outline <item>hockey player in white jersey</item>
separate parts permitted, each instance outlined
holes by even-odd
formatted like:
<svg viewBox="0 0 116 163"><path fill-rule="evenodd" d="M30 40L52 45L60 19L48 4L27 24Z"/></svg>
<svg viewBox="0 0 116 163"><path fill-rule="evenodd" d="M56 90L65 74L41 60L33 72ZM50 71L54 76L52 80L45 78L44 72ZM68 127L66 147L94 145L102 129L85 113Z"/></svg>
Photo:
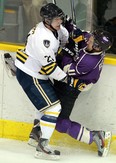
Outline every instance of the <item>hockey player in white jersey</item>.
<svg viewBox="0 0 116 163"><path fill-rule="evenodd" d="M50 149L48 146L49 141L55 128L56 124L57 118L61 110L60 102L56 95L55 91L49 78L52 78L59 81L63 81L67 76L65 72L57 65L56 60L55 53L57 52L60 45L64 46L68 39L68 32L65 27L62 26L63 21L65 16L62 10L53 3L49 3L40 9L40 14L43 20L43 21L38 24L29 32L24 50L18 50L16 57L15 64L17 68L16 75L18 81L27 95L30 100L39 111L40 120L40 124L42 135L38 145L36 151L35 157L44 158L48 158L59 159L60 153L59 151Z"/></svg>

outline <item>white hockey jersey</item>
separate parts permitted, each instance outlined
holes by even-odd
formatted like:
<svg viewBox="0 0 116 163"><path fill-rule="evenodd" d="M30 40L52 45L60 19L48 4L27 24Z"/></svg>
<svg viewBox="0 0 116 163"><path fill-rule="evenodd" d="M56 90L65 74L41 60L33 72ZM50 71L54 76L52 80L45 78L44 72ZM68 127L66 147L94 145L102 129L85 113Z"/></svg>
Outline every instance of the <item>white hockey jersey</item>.
<svg viewBox="0 0 116 163"><path fill-rule="evenodd" d="M36 78L41 79L47 80L49 77L57 80L61 80L66 76L65 72L60 69L61 68L57 66L55 54L58 50L61 41L61 44L65 44L67 42L68 38L68 32L61 24L61 27L59 31L58 32L58 38L55 37L52 31L45 27L43 23L44 22L41 22L29 32L27 40L27 43L24 50L18 50L17 53L15 63L16 67L17 67L29 75Z"/></svg>

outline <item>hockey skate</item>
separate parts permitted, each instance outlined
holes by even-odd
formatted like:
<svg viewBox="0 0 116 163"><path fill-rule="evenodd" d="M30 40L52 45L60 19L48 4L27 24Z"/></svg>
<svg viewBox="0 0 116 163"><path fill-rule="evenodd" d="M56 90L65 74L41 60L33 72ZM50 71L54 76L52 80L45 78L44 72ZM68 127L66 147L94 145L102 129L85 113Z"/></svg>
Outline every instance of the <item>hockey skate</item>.
<svg viewBox="0 0 116 163"><path fill-rule="evenodd" d="M12 56L8 53L4 53L4 60L7 67L11 72L12 75L15 76L16 76L16 69L15 62Z"/></svg>
<svg viewBox="0 0 116 163"><path fill-rule="evenodd" d="M48 140L46 139L41 138L40 137L39 142L36 148L35 158L43 159L52 160L59 160L60 158L60 151L55 150L51 149L48 145Z"/></svg>
<svg viewBox="0 0 116 163"><path fill-rule="evenodd" d="M107 156L108 153L110 148L111 140L112 135L111 132L99 131L95 131L91 132L93 133L93 140L96 144L98 148L98 156L102 157Z"/></svg>
<svg viewBox="0 0 116 163"><path fill-rule="evenodd" d="M42 134L41 131L39 124L39 120L35 119L34 121L34 125L29 136L28 144L34 147L36 147L38 144L40 138Z"/></svg>

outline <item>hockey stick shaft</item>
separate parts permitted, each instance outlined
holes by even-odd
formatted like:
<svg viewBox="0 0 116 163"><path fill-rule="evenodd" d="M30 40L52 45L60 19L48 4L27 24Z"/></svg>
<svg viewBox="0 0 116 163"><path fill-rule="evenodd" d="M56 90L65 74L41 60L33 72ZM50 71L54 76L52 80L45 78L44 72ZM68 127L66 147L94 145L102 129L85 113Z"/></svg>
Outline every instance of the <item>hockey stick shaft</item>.
<svg viewBox="0 0 116 163"><path fill-rule="evenodd" d="M75 24L76 24L76 16L75 11L74 0L70 0L71 8L72 19Z"/></svg>
<svg viewBox="0 0 116 163"><path fill-rule="evenodd" d="M56 4L56 0L52 0L52 3Z"/></svg>

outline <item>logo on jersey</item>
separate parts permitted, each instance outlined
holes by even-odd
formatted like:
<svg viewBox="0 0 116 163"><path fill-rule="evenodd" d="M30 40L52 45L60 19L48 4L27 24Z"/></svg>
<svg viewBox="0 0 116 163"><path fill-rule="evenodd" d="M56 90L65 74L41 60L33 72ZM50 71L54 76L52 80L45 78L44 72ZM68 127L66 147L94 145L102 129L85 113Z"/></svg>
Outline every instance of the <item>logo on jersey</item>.
<svg viewBox="0 0 116 163"><path fill-rule="evenodd" d="M43 43L46 48L48 48L50 45L50 41L48 40L43 40Z"/></svg>

